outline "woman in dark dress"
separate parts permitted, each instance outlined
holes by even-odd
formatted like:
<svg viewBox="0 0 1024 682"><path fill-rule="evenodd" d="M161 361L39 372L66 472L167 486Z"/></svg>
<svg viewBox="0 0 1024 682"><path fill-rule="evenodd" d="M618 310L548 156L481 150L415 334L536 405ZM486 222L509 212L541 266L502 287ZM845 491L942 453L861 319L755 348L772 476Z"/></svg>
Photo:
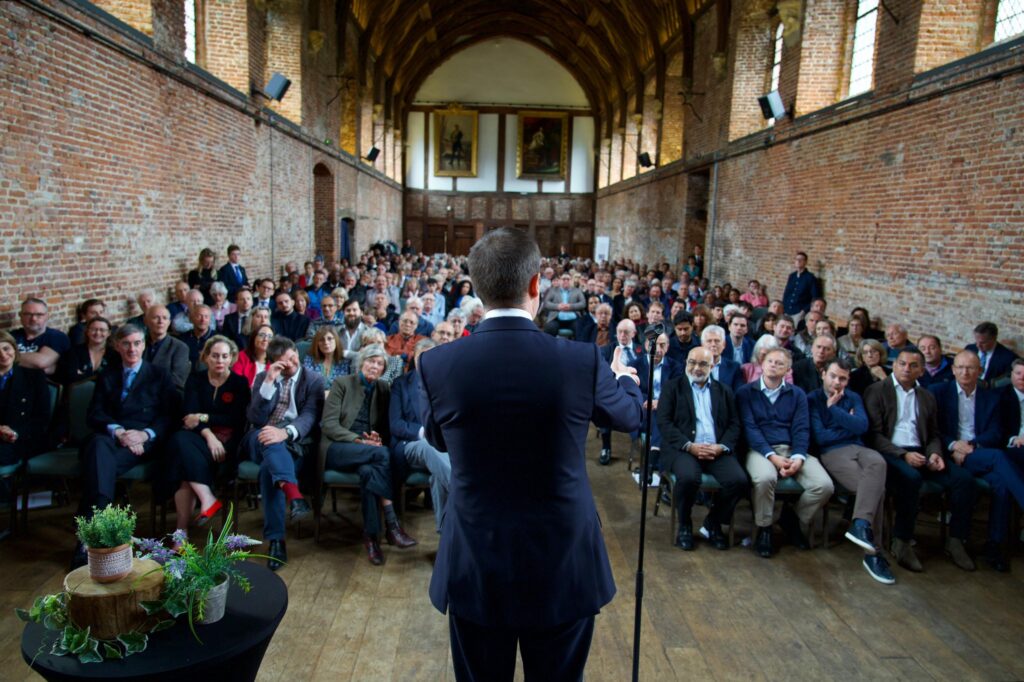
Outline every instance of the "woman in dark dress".
<svg viewBox="0 0 1024 682"><path fill-rule="evenodd" d="M885 380L892 372L883 365L886 357L886 350L879 341L872 339L863 339L857 353L857 358L861 365L850 374L849 389L863 397L865 390L875 382Z"/></svg>
<svg viewBox="0 0 1024 682"><path fill-rule="evenodd" d="M109 346L108 342L111 332L111 323L105 317L94 317L86 323L84 342L73 346L61 356L58 367L57 378L66 385L93 378L112 362L119 362L120 358Z"/></svg>
<svg viewBox="0 0 1024 682"><path fill-rule="evenodd" d="M250 398L250 389L246 378L229 371L238 354L237 346L224 336L216 335L207 340L200 358L208 370L191 374L184 388L183 427L170 438L168 451L172 458L171 479L181 482L174 496L178 530L186 532L198 498L200 510L193 519L197 525L205 525L222 507L212 491L217 477L234 464L234 456L245 426L245 414Z"/></svg>
<svg viewBox="0 0 1024 682"><path fill-rule="evenodd" d="M40 370L17 366L18 353L16 341L7 331L0 331L0 466L10 465L41 452L46 444L46 431L50 418L50 401L45 374Z"/></svg>
<svg viewBox="0 0 1024 682"><path fill-rule="evenodd" d="M187 276L187 280L188 284L191 289L199 289L203 295L205 305L212 305L213 301L210 288L213 282L217 280L217 271L214 264L215 260L214 253L210 248L205 248L200 252L198 260L197 268L190 271Z"/></svg>

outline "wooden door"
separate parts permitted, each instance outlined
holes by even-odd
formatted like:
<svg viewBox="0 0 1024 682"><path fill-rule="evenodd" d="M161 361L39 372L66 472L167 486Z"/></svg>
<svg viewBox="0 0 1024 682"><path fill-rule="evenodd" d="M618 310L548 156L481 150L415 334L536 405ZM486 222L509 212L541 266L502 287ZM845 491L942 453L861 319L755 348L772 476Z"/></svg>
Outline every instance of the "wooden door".
<svg viewBox="0 0 1024 682"><path fill-rule="evenodd" d="M426 226L423 243L423 251L428 254L443 253L447 253L447 225L441 224L432 224Z"/></svg>
<svg viewBox="0 0 1024 682"><path fill-rule="evenodd" d="M456 225L454 228L454 243L452 251L453 255L460 256L468 255L471 247L475 240L475 227L472 225Z"/></svg>

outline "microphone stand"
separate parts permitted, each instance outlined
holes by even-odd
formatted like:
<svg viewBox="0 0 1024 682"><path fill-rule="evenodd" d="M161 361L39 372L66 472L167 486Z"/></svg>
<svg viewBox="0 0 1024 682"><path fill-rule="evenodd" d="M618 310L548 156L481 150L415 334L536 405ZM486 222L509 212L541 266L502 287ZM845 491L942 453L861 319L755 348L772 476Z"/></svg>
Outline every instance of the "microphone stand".
<svg viewBox="0 0 1024 682"><path fill-rule="evenodd" d="M640 482L641 486L641 510L638 558L635 593L636 599L634 622L634 631L632 673L632 682L639 682L639 666L642 606L644 586L644 560L648 482L650 462L652 419L653 382L657 339L664 331L663 325L657 324L648 328L645 333L645 338L648 343L648 384L646 393L647 407L645 411L644 442L644 449L642 454Z"/></svg>

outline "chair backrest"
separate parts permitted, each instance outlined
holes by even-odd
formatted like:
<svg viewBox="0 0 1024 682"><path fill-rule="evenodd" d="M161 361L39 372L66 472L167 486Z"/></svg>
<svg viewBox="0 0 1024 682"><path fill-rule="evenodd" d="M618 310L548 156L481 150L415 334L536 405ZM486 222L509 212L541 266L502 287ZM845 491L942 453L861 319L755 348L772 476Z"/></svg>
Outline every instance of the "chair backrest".
<svg viewBox="0 0 1024 682"><path fill-rule="evenodd" d="M303 340L296 343L296 348L301 362L309 354L311 347L311 341L307 341Z"/></svg>
<svg viewBox="0 0 1024 682"><path fill-rule="evenodd" d="M69 416L69 439L72 445L80 445L92 432L87 423L87 412L92 399L95 388L95 380L87 380L70 385L68 390Z"/></svg>
<svg viewBox="0 0 1024 682"><path fill-rule="evenodd" d="M59 401L61 386L49 381L47 381L48 386L51 418L52 420L56 412L56 408Z"/></svg>

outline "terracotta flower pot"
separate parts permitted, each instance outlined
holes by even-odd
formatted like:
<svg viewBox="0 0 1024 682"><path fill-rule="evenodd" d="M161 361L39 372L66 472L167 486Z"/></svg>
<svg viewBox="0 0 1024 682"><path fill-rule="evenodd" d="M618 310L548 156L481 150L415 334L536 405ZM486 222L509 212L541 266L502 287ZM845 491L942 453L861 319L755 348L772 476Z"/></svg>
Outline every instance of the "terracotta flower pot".
<svg viewBox="0 0 1024 682"><path fill-rule="evenodd" d="M107 583L115 582L129 575L132 570L132 549L130 544L124 544L117 547L109 548L88 548L88 563L90 576L94 582Z"/></svg>

